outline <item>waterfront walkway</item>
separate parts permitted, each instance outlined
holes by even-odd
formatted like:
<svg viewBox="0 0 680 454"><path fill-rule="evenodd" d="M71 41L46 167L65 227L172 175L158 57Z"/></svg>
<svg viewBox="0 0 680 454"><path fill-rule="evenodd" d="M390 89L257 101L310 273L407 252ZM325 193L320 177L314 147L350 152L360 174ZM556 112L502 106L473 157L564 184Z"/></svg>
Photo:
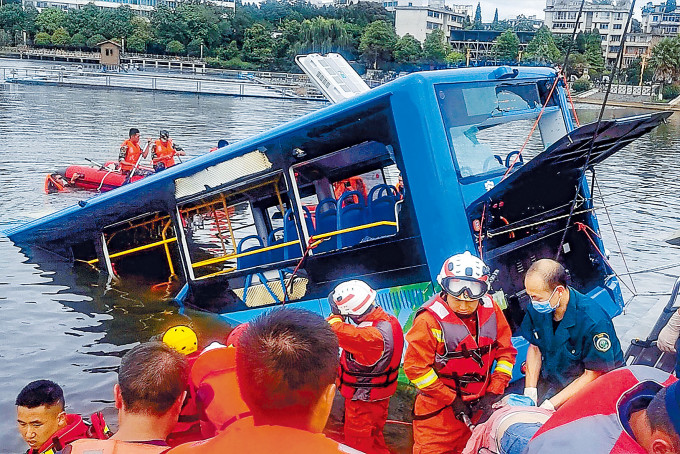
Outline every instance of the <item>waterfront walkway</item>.
<svg viewBox="0 0 680 454"><path fill-rule="evenodd" d="M28 68L2 68L2 78L9 83L35 85L50 85L112 89L126 89L228 96L295 99L310 101L326 101L325 97L307 82L298 80L292 81L264 77L260 74L236 71L225 74L214 75L186 74L166 74L154 72L142 72L134 70L130 72L96 72L70 66L58 69Z"/></svg>

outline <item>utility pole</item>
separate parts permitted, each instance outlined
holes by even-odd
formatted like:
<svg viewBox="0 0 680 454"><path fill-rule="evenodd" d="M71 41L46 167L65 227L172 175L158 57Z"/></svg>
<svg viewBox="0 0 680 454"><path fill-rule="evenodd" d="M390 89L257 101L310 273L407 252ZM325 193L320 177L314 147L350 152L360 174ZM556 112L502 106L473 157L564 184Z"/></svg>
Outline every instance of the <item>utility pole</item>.
<svg viewBox="0 0 680 454"><path fill-rule="evenodd" d="M471 51L470 47L467 48L466 57L466 67L469 67L470 65Z"/></svg>
<svg viewBox="0 0 680 454"><path fill-rule="evenodd" d="M643 54L641 58L641 67L639 84L640 88L643 84L643 77L647 64L648 54Z"/></svg>
<svg viewBox="0 0 680 454"><path fill-rule="evenodd" d="M204 46L202 43L200 46L200 57L201 61L203 58L203 54Z"/></svg>

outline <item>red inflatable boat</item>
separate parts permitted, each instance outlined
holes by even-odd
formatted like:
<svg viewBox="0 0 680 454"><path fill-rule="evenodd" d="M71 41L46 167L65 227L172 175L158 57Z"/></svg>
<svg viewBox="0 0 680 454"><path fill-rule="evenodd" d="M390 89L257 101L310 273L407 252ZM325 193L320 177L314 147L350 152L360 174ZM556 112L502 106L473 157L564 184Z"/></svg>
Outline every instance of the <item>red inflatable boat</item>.
<svg viewBox="0 0 680 454"><path fill-rule="evenodd" d="M70 188L78 188L103 192L119 187L126 183L127 174L120 171L116 161L110 161L101 166L97 165L74 165L70 166L64 170L48 174L45 181L45 192L49 194L64 191ZM152 168L140 166L130 180L130 182L134 182L153 172Z"/></svg>

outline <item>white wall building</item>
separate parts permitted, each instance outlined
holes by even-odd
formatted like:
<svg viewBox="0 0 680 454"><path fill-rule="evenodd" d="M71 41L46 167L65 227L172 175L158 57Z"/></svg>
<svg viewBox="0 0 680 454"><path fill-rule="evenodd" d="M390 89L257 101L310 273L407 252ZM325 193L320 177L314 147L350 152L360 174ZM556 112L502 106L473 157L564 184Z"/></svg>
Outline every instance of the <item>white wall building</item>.
<svg viewBox="0 0 680 454"><path fill-rule="evenodd" d="M65 10L70 9L77 9L81 8L89 3L93 3L100 8L116 8L127 4L133 10L139 12L144 15L150 15L156 6L164 4L172 8L176 7L183 0L86 0L35 0L32 3L39 11L46 8L54 7ZM217 6L234 9L235 7L235 1L209 0L204 0L205 3L209 3ZM32 2L25 0L27 4Z"/></svg>
<svg viewBox="0 0 680 454"><path fill-rule="evenodd" d="M602 50L608 65L615 62L620 45L624 28L626 24L630 7L630 0L613 0L605 4L595 3L591 0L586 0L582 15L578 25L577 32L586 32L597 28L602 37ZM546 0L545 17L545 25L555 34L571 34L576 24L576 20L582 0Z"/></svg>
<svg viewBox="0 0 680 454"><path fill-rule="evenodd" d="M680 22L680 10L676 9L673 11L666 11L666 3L661 3L655 6L651 1L642 7L642 32L650 34L664 36L677 36L679 32Z"/></svg>
<svg viewBox="0 0 680 454"><path fill-rule="evenodd" d="M401 37L406 34L410 34L420 41L423 42L428 34L435 30L443 30L447 38L449 37L452 29L462 29L466 14L449 9L430 6L394 6L395 14L395 27L397 35Z"/></svg>

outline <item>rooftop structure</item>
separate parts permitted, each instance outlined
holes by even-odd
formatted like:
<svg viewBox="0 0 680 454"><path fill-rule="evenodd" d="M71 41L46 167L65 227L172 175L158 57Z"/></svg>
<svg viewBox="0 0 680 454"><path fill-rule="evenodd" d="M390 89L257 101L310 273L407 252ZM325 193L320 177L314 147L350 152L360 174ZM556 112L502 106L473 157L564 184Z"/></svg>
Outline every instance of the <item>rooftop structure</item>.
<svg viewBox="0 0 680 454"><path fill-rule="evenodd" d="M677 36L680 25L680 11L673 6L668 5L664 2L656 5L649 1L642 9L642 30L644 33L663 36Z"/></svg>
<svg viewBox="0 0 680 454"><path fill-rule="evenodd" d="M624 28L626 24L630 7L630 0L613 0L596 2L592 0L586 0L582 16L578 24L577 32L585 32L597 29L602 36L602 48L607 64L614 64L617 56ZM555 34L571 34L576 26L576 20L581 3L581 0L546 0L545 17L545 25Z"/></svg>
<svg viewBox="0 0 680 454"><path fill-rule="evenodd" d="M453 30L462 29L466 14L446 8L430 6L396 6L394 9L396 14L395 21L396 34L401 37L406 34L410 34L420 41L423 42L428 34L435 30L440 30L444 31L445 35L449 37Z"/></svg>
<svg viewBox="0 0 680 454"><path fill-rule="evenodd" d="M464 30L453 30L450 34L450 42L454 50L464 55L469 51L469 55L472 62L493 58L492 50L496 40L502 33L501 31L487 30ZM529 42L534 38L535 32L521 32L516 32L520 42L519 48L521 52L525 51Z"/></svg>

